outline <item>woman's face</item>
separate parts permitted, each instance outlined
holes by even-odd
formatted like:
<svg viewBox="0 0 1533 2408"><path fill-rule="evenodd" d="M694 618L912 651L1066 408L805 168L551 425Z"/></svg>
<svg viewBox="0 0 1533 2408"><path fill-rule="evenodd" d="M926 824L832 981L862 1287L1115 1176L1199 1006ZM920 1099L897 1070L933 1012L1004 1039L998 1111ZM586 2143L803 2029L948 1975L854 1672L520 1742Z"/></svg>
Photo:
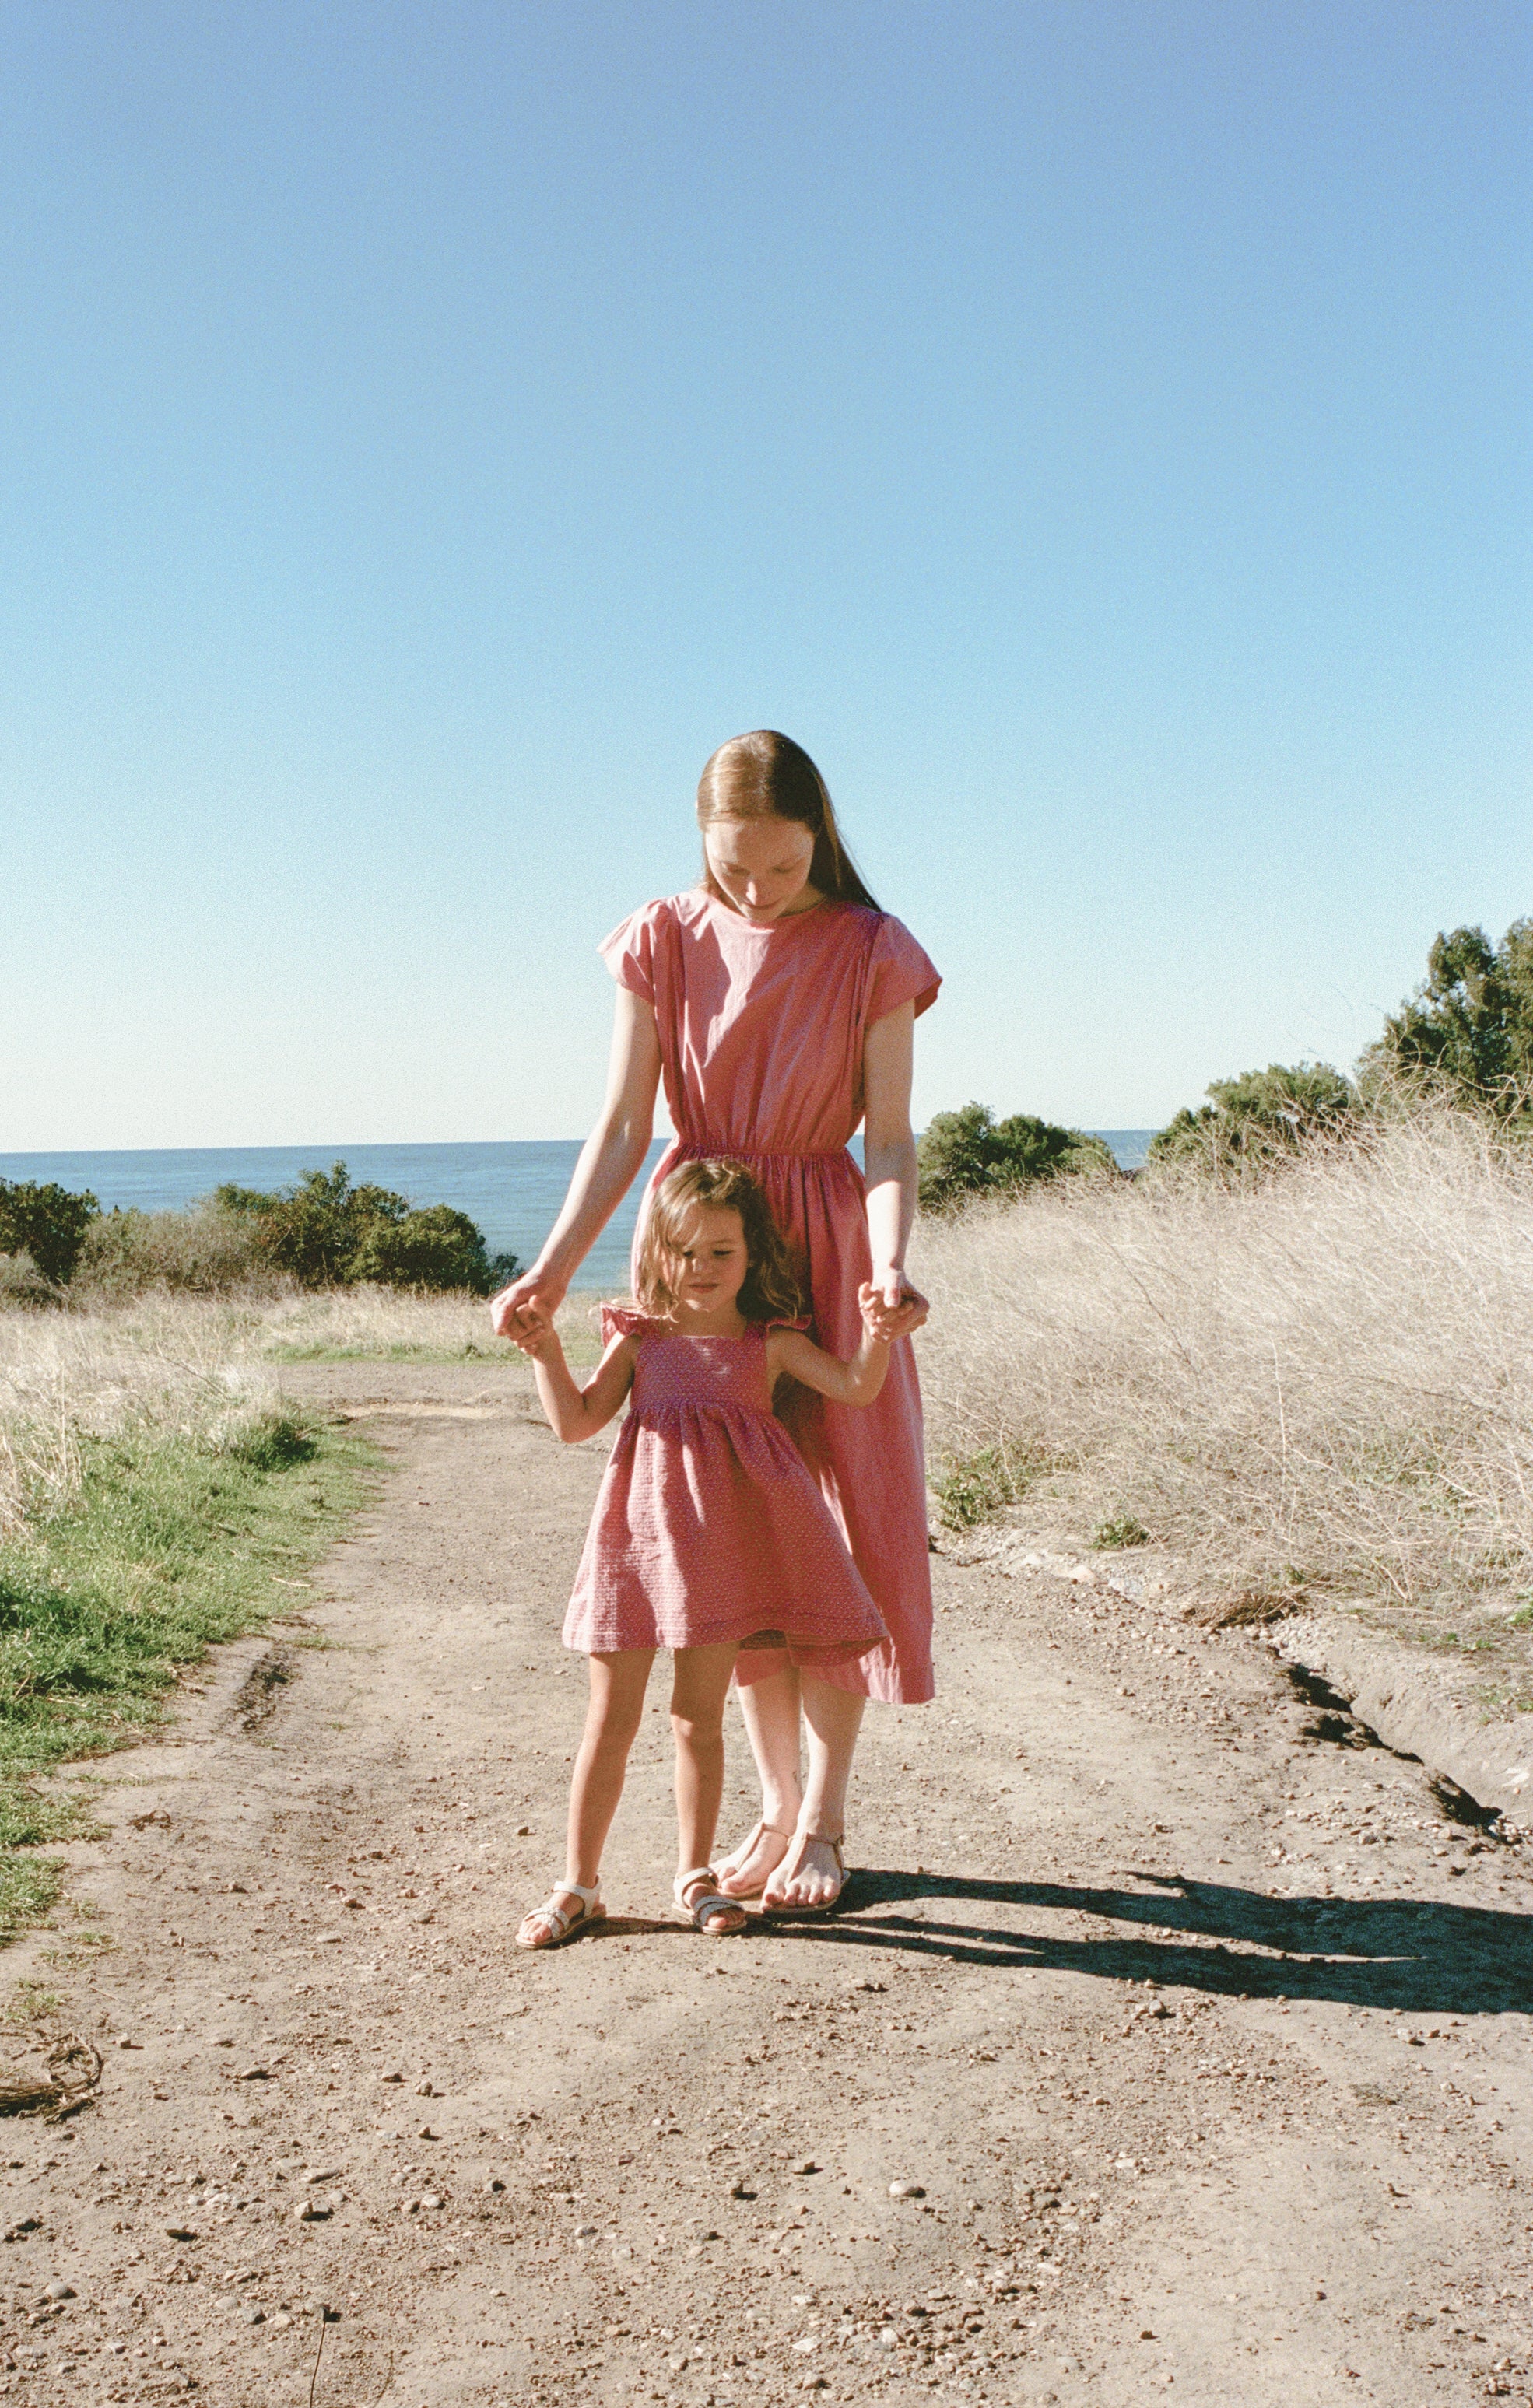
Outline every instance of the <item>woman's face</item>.
<svg viewBox="0 0 1533 2408"><path fill-rule="evenodd" d="M749 921L762 924L809 908L822 897L809 882L815 840L812 832L801 824L777 817L759 817L744 820L719 818L708 824L703 832L706 859L713 880L728 903Z"/></svg>

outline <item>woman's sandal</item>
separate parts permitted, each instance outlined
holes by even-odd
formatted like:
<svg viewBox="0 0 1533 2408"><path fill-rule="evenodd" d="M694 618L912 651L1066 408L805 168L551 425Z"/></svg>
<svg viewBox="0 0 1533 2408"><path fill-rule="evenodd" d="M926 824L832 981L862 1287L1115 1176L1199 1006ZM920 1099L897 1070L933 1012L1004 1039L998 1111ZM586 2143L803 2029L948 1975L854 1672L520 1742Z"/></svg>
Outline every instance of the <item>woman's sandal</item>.
<svg viewBox="0 0 1533 2408"><path fill-rule="evenodd" d="M828 1847L834 1856L839 1879L836 1891L829 1899L812 1902L800 1902L763 1896L763 1913L806 1915L828 1914L838 1905L847 1880L847 1870L843 1851L844 1834L833 1839L815 1833L795 1834L795 1838Z"/></svg>
<svg viewBox="0 0 1533 2408"><path fill-rule="evenodd" d="M743 1860L748 1859L765 1834L781 1837L791 1846L793 1835L763 1820L759 1821L744 1842L729 1852L730 1856ZM741 1891L725 1891L724 1895L738 1899L759 1899L771 1875L769 1871L752 1888ZM722 1867L710 1868L715 1882L722 1882L724 1873L736 1869L726 1864Z"/></svg>
<svg viewBox="0 0 1533 2408"><path fill-rule="evenodd" d="M587 1888L572 1882L558 1883L547 1900L524 1916L515 1934L515 1944L522 1948L550 1948L564 1945L592 1925L605 1917L607 1911L599 1897L599 1884ZM579 1912L567 1912L554 1903L555 1898L568 1895L580 1900ZM525 1936L533 1926L542 1927L547 1934L542 1937Z"/></svg>
<svg viewBox="0 0 1533 2408"><path fill-rule="evenodd" d="M678 1875L673 1885L674 1899L698 1931L710 1938L722 1938L744 1929L750 1920L738 1901L718 1888L712 1870L705 1866ZM701 1894L695 1899L689 1898L689 1892L701 1889Z"/></svg>

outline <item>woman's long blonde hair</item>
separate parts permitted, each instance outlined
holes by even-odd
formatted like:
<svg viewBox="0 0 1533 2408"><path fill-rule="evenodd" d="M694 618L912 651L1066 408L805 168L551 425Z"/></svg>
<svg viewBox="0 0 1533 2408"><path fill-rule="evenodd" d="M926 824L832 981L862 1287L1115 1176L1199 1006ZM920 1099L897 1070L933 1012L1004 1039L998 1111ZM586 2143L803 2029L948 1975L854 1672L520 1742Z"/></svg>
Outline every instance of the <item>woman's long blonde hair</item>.
<svg viewBox="0 0 1533 2408"><path fill-rule="evenodd" d="M636 1299L642 1312L655 1319L669 1319L675 1311L674 1266L680 1251L681 1233L688 1214L699 1207L733 1210L740 1218L750 1269L737 1299L740 1316L752 1325L798 1320L802 1311L801 1288L791 1253L759 1182L740 1164L717 1158L686 1161L666 1176L653 1195L640 1242L635 1280Z"/></svg>
<svg viewBox="0 0 1533 2408"><path fill-rule="evenodd" d="M842 842L826 783L810 756L792 739L775 730L762 729L730 738L711 755L699 779L696 805L697 823L705 831L714 820L776 817L809 828L815 839L809 882L826 896L880 909ZM718 895L704 852L703 882L710 893Z"/></svg>

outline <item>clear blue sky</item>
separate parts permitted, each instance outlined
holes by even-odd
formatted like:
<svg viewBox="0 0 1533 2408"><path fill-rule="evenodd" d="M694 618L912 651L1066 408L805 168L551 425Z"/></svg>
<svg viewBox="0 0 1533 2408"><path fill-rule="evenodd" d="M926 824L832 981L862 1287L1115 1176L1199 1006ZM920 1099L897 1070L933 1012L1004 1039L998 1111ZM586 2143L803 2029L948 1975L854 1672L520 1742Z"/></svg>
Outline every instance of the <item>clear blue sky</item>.
<svg viewBox="0 0 1533 2408"><path fill-rule="evenodd" d="M598 1100L611 997L593 943L633 903L689 882L696 772L723 737L762 723L786 727L820 759L874 889L921 934L950 980L921 1037L917 1115L972 1097L1091 1125L1157 1125L1218 1074L1309 1054L1348 1062L1418 977L1438 927L1529 912L1530 15L1520 0L1216 0L557 6L375 0L7 0L0 103L0 1149L579 1135Z"/></svg>

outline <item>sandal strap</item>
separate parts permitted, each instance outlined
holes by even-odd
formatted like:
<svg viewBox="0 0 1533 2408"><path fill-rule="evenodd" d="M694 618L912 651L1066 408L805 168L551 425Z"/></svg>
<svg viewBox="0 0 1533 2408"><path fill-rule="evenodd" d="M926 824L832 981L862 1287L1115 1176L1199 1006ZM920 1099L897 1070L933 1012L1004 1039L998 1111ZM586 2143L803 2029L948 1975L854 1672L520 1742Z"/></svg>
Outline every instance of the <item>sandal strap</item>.
<svg viewBox="0 0 1533 2408"><path fill-rule="evenodd" d="M555 1928L556 1936L562 1938L579 1922L586 1920L599 1901L599 1882L588 1888L571 1882L557 1883L546 1900L529 1911L524 1920L542 1918ZM553 1903L554 1898L561 1894L575 1896L580 1901L581 1913L576 1916Z"/></svg>

